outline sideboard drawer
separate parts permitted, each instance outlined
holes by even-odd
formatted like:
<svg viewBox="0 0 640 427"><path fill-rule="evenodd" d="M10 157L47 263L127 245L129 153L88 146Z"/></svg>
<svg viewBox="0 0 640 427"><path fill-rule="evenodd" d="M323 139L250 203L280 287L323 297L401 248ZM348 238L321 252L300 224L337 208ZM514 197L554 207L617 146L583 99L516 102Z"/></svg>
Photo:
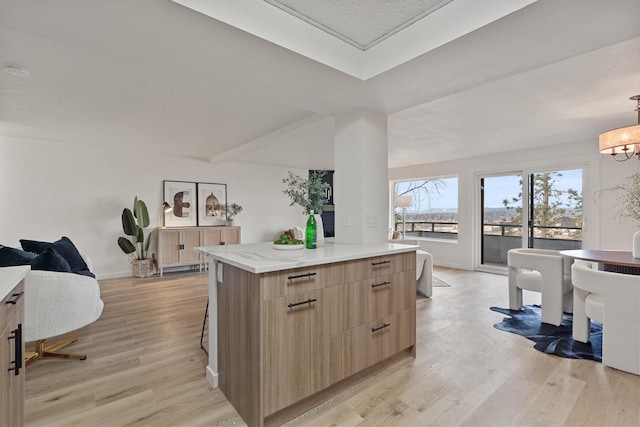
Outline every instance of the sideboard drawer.
<svg viewBox="0 0 640 427"><path fill-rule="evenodd" d="M381 361L415 344L415 338L413 326L414 321L411 308L385 317L339 334L330 337L330 372L329 383L332 384Z"/></svg>

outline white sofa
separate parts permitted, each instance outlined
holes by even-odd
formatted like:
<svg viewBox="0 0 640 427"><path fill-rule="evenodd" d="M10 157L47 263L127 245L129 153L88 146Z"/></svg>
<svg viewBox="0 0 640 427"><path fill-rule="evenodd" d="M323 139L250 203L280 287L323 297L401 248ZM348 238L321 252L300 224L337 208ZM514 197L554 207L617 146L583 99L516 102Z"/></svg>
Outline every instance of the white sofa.
<svg viewBox="0 0 640 427"><path fill-rule="evenodd" d="M418 249L416 252L416 272L417 292L424 296L428 297L432 297L433 279L433 258L431 254L425 251ZM390 240L389 243L394 243L411 245L420 247L418 241L409 239L398 239L394 240Z"/></svg>

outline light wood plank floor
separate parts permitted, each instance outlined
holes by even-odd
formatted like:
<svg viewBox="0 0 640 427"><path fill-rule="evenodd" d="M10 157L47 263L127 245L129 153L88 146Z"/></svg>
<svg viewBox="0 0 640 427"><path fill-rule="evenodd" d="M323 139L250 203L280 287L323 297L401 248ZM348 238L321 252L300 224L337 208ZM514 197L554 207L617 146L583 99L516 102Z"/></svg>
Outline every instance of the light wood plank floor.
<svg viewBox="0 0 640 427"><path fill-rule="evenodd" d="M507 307L506 276L437 268L435 274L452 286L434 288L433 299L419 298L417 304L417 357L400 360L384 371L357 384L331 400L288 423L293 426L429 426L560 426L640 426L640 377L608 368L594 362L558 358L535 351L530 340L492 328L503 316L488 309L491 305ZM86 361L41 360L27 368L26 426L227 426L244 424L219 390L212 390L205 379L206 354L198 347L207 296L207 275L203 273L167 274L164 278L103 280L100 285L105 306L102 318L77 332L78 342L68 347L69 351L88 353ZM537 293L525 293L525 303L539 303Z"/></svg>

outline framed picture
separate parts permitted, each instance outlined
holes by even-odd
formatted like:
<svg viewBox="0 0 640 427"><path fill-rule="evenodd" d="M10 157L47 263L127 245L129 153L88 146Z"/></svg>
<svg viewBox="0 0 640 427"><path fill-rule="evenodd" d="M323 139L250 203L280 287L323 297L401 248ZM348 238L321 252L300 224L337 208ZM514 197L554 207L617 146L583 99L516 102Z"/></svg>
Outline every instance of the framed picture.
<svg viewBox="0 0 640 427"><path fill-rule="evenodd" d="M225 225L226 221L221 209L226 203L227 199L226 188L226 184L212 183L197 183L197 221L199 226L214 226Z"/></svg>
<svg viewBox="0 0 640 427"><path fill-rule="evenodd" d="M192 182L176 181L168 181L163 181L164 189L163 196L165 202L169 204L170 209L165 210L164 217L164 223L165 227L191 226L197 226L196 207L197 198L196 194L196 183Z"/></svg>

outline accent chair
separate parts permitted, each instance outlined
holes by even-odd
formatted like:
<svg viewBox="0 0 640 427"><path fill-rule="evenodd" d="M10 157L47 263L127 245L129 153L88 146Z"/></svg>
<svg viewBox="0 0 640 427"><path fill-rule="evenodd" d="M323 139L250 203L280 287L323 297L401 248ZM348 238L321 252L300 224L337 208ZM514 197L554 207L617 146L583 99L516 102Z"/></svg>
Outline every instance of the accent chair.
<svg viewBox="0 0 640 427"><path fill-rule="evenodd" d="M432 297L433 279L433 258L431 254L420 249L416 251L416 280L417 292L427 297ZM395 239L388 242L393 243L419 246L418 240L404 239Z"/></svg>
<svg viewBox="0 0 640 427"><path fill-rule="evenodd" d="M100 297L100 289L98 281L94 277L67 272L32 270L27 275L25 279L25 342L36 341L36 351L27 353L25 359L27 365L32 363L41 358L49 357L85 360L87 355L59 353L57 350L76 341L77 337L73 336L55 344L49 345L45 344L47 339L71 332L87 325L97 320L101 315L104 305ZM86 256L82 256L91 272L91 261Z"/></svg>

